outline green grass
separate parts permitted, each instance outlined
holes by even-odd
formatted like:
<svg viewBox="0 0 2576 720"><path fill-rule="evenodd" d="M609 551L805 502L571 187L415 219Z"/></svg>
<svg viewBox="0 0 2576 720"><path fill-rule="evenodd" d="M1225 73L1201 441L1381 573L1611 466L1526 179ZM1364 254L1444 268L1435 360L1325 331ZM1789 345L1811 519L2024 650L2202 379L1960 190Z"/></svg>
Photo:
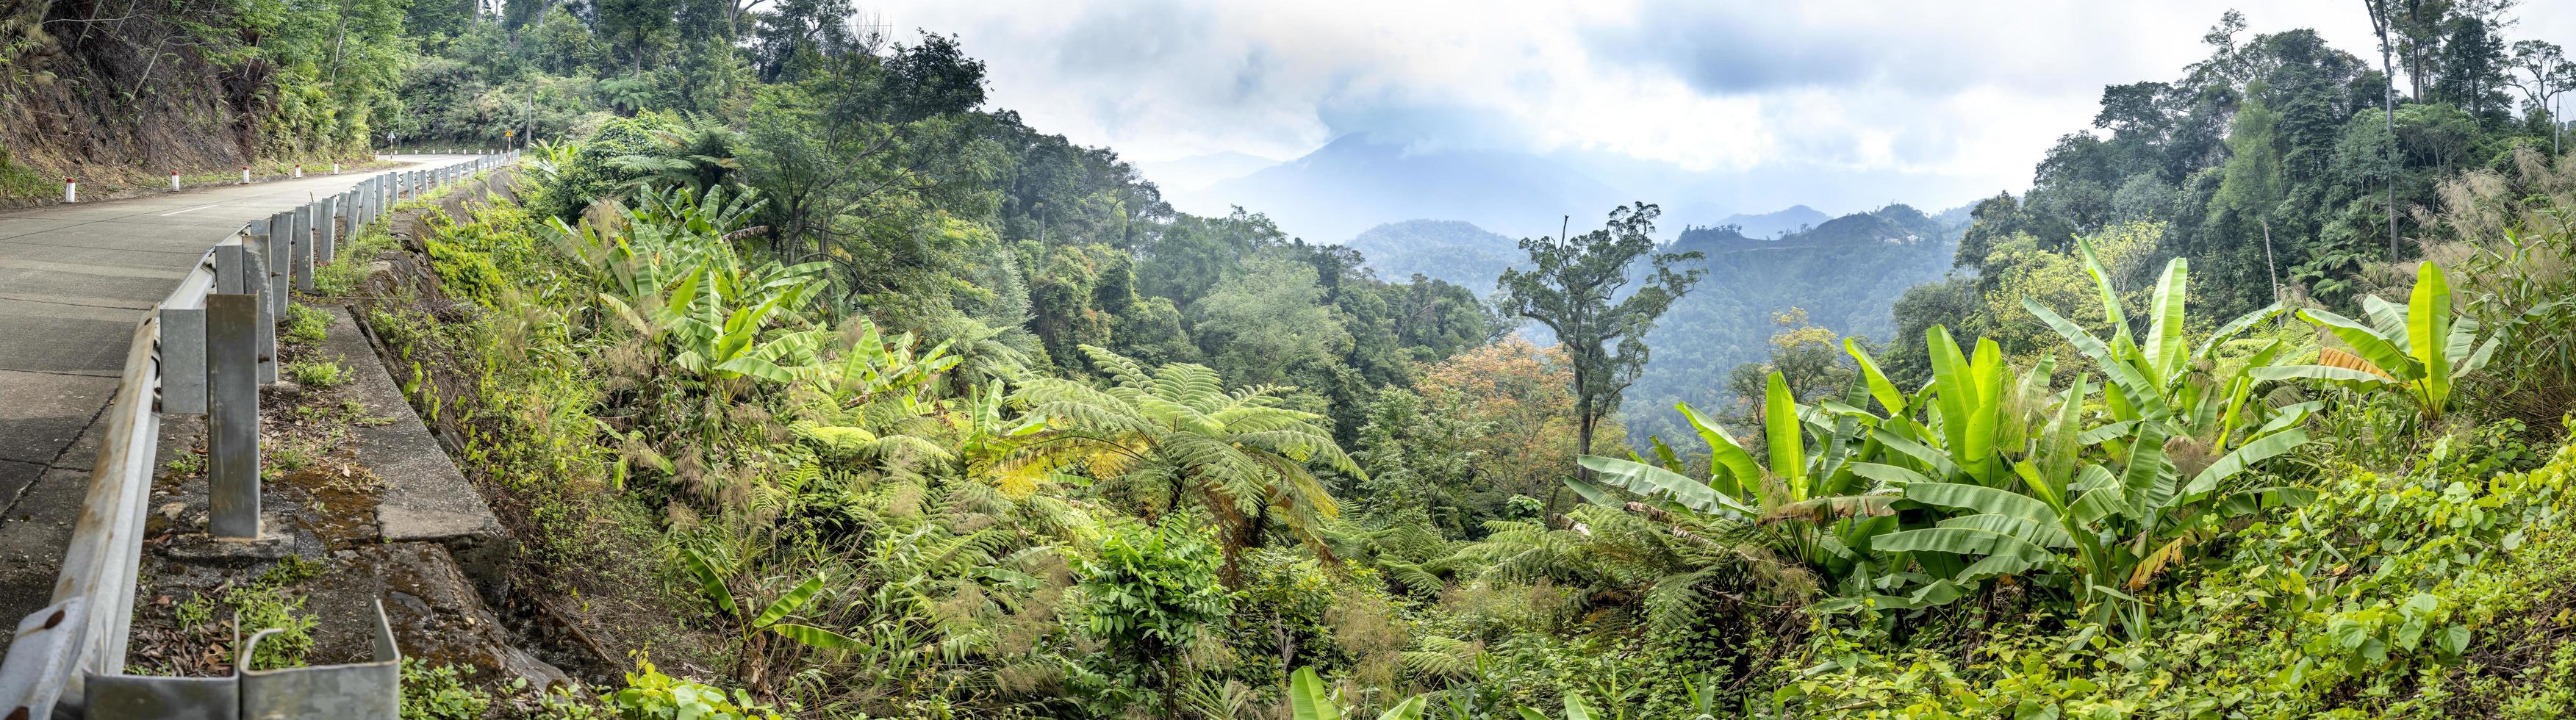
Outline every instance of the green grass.
<svg viewBox="0 0 2576 720"><path fill-rule="evenodd" d="M323 389L335 387L345 384L353 377L347 367L335 361L321 360L319 361L301 361L289 363L287 370L292 379L299 384L309 388Z"/></svg>
<svg viewBox="0 0 2576 720"><path fill-rule="evenodd" d="M393 240L385 228L385 224L380 222L361 229L348 238L332 262L320 266L315 275L316 292L322 296L341 297L355 294L367 276L374 258L385 251L395 248Z"/></svg>
<svg viewBox="0 0 2576 720"><path fill-rule="evenodd" d="M307 346L318 345L326 339L331 316L327 311L301 304L290 304L280 338L289 344Z"/></svg>

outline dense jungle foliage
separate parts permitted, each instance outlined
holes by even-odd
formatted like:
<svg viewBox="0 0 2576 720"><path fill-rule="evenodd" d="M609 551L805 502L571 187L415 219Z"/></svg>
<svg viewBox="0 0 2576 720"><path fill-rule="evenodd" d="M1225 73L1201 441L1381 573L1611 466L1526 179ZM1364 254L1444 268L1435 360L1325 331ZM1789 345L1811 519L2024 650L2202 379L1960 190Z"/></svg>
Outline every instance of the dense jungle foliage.
<svg viewBox="0 0 2576 720"><path fill-rule="evenodd" d="M389 305L369 321L400 354L439 368L411 388L430 414L462 419L467 470L501 484L531 590L636 610L616 622L650 630L624 687L581 690L530 711L554 717L1686 717L2563 716L2576 701L2576 657L2564 619L2576 600L2576 452L2562 448L2575 396L2575 159L2552 151L2552 119L2501 94L2544 46L2504 44L2489 5L2424 3L2387 11L2412 91L2386 132L2382 73L2298 30L2250 37L2231 13L2182 81L2111 87L2097 134L2069 134L2028 194L1980 204L1948 280L1904 290L1851 266L1841 281L1892 297L1892 337L1853 338L1875 321L1782 308L1690 312L1692 298L1739 297L1729 237L1657 243L1654 205L1612 209L1598 231L1525 241L1494 289L1371 274L1357 251L1284 238L1257 212L1207 218L1174 212L1111 150L1079 147L984 106L984 69L954 37L866 33L849 4L604 0L480 15L472 5L411 6L400 133L485 142L535 129L512 193L420 240L452 304ZM1655 403L1718 387L1740 402L1620 410L1669 316L1778 327L1756 361L1656 380ZM1900 205L1863 217L1851 241L1888 254L1947 249L1942 224ZM1542 346L1510 331L1527 324L1568 342ZM2381 236L2395 186L2399 239Z"/></svg>

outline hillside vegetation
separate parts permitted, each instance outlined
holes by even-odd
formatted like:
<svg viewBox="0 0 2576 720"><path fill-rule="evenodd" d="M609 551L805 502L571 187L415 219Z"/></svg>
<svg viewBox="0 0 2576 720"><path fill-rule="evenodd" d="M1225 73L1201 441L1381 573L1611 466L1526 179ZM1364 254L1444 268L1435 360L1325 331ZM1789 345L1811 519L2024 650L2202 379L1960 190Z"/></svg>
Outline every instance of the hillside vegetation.
<svg viewBox="0 0 2576 720"><path fill-rule="evenodd" d="M237 152L326 152L387 131L440 143L533 142L506 191L425 221L401 251L435 275L364 312L424 417L445 428L521 547L510 585L614 667L551 693L440 680L503 715L558 718L949 718L2554 717L2576 712L2570 410L2575 409L2576 157L2546 151L2553 118L2499 94L2518 71L2491 4L2417 5L2390 14L2413 88L2386 134L2382 72L2299 29L2251 36L2231 12L2182 80L2111 87L2098 135L2069 134L2028 194L1981 203L1967 227L1898 204L1768 240L1702 227L1660 243L1655 204L1575 209L1569 236L1522 238L1485 285L1373 270L1362 249L1294 240L1256 207L1213 217L1176 212L1111 149L1078 146L986 103L987 69L956 36L866 34L856 6L607 0L580 4L384 8L344 25L320 8L225 4L191 25L190 71L276 66L275 105L209 100L191 122L261 122ZM343 80L322 47L394 49ZM156 115L109 104L89 117L133 117L104 136L148 133ZM119 102L85 81L67 102L13 90L11 103ZM1472 237L1453 226L1399 226L1387 236ZM416 716L458 717L422 691L413 685ZM320 42L363 24L386 44ZM49 48L95 42L41 25Z"/></svg>

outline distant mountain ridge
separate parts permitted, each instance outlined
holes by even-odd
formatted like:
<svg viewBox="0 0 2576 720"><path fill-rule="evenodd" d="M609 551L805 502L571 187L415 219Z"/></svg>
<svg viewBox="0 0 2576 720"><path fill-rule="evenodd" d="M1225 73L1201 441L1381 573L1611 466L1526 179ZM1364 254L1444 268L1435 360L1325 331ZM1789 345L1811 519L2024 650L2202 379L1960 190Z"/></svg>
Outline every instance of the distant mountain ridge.
<svg viewBox="0 0 2576 720"><path fill-rule="evenodd" d="M1809 323L1843 335L1864 335L1882 343L1893 334L1892 304L1912 285L1938 279L1949 270L1964 223L1951 223L1900 204L1873 211L1842 216L1772 240L1747 237L1726 227L1691 227L1670 245L1671 252L1705 252L1703 279L1661 318L1646 339L1651 351L1648 367L1625 395L1621 417L1634 441L1658 434L1669 442L1687 439L1691 433L1671 409L1677 401L1713 412L1736 400L1724 384L1736 365L1768 360L1769 337L1779 330L1771 316L1794 307L1806 309Z"/></svg>
<svg viewBox="0 0 2576 720"><path fill-rule="evenodd" d="M1439 218L1466 222L1508 236L1555 235L1562 216L1597 219L1612 207L1634 201L1604 183L1555 162L1525 153L1445 149L1417 150L1405 144L1377 140L1363 133L1340 137L1309 154L1195 191L1178 193L1174 205L1197 213L1237 205L1266 214L1290 235L1325 243L1353 237L1377 225L1421 218Z"/></svg>
<svg viewBox="0 0 2576 720"><path fill-rule="evenodd" d="M1360 252L1379 276L1396 282L1418 274L1465 287L1482 295L1494 292L1496 277L1523 258L1516 240L1463 221L1417 219L1379 225L1355 236L1344 245Z"/></svg>
<svg viewBox="0 0 2576 720"><path fill-rule="evenodd" d="M1801 203L1781 210L1758 214L1735 213L1720 221L1719 226L1737 226L1741 234L1750 238L1763 239L1774 238L1828 222L1832 217Z"/></svg>

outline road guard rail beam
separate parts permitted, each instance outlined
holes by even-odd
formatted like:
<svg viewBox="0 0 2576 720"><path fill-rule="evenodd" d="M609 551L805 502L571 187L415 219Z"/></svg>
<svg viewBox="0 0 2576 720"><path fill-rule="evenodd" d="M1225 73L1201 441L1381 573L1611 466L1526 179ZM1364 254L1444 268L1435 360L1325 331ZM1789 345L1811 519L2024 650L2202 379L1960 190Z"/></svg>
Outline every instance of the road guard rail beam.
<svg viewBox="0 0 2576 720"><path fill-rule="evenodd" d="M0 671L0 720L161 718L176 717L228 720L311 717L397 720L400 656L378 604L375 621L375 662L265 671L236 670L230 677L198 678L124 675L123 671L162 414L196 414L208 418L209 533L220 540L256 540L260 534L259 386L278 381L276 329L291 288L312 291L315 265L334 260L343 228L352 234L381 218L390 207L516 159L517 152L484 155L450 166L377 174L347 190L248 224L208 250L168 297L146 312L135 329L116 394L107 409L100 453L49 604L19 621ZM237 658L248 657L256 637L234 644Z"/></svg>

